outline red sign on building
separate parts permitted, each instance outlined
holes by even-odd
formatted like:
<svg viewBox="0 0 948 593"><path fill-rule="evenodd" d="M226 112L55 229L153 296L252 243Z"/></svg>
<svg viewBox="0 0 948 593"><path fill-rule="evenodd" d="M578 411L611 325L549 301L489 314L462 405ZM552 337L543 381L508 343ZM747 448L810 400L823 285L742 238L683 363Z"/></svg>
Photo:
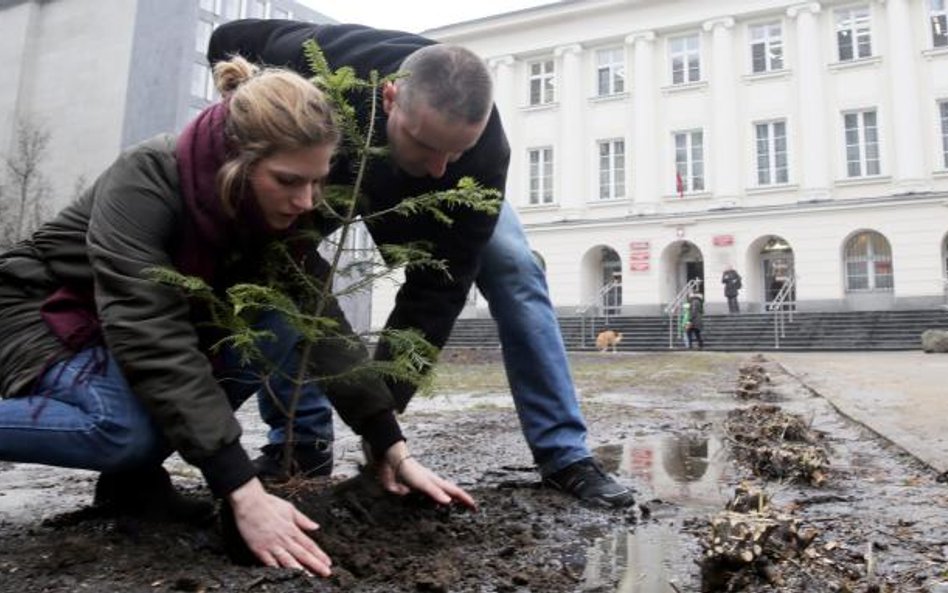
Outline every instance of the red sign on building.
<svg viewBox="0 0 948 593"><path fill-rule="evenodd" d="M712 241L714 246L729 246L733 245L734 241L733 235L714 235Z"/></svg>

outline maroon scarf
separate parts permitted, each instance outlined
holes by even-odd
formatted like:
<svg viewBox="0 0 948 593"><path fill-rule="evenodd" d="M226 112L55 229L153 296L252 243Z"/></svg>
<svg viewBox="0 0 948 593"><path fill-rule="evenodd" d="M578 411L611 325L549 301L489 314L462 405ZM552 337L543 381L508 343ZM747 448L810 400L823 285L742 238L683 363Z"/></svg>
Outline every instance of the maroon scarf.
<svg viewBox="0 0 948 593"><path fill-rule="evenodd" d="M171 255L175 265L184 274L198 276L211 285L214 279L217 260L233 235L235 226L225 210L217 189L217 175L230 153L225 134L225 126L229 110L227 102L221 101L205 109L183 130L178 139L175 152L179 177L180 188L187 213L187 218L177 252Z"/></svg>

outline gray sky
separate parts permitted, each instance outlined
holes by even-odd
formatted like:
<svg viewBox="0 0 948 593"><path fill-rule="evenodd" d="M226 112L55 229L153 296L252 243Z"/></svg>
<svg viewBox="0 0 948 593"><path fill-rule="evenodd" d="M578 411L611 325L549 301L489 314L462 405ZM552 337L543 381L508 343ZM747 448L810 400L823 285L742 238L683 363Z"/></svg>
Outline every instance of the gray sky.
<svg viewBox="0 0 948 593"><path fill-rule="evenodd" d="M445 1L425 0L350 0L346 1L320 0L300 0L306 5L341 22L359 23L376 27L400 30L417 33L424 30L458 22L508 12L539 5L553 3L554 0L452 0Z"/></svg>

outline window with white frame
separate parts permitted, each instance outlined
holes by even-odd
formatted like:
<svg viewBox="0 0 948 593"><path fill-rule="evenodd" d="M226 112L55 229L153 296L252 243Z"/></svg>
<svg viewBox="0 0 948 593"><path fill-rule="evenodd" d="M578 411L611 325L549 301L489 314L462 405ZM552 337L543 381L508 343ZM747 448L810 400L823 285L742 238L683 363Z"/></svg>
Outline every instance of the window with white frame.
<svg viewBox="0 0 948 593"><path fill-rule="evenodd" d="M195 50L202 55L207 51L211 35L214 29L214 23L203 19L198 19L195 43Z"/></svg>
<svg viewBox="0 0 948 593"><path fill-rule="evenodd" d="M555 77L554 62L551 58L547 60L537 61L528 64L529 74L529 105L540 105L552 103L554 101Z"/></svg>
<svg viewBox="0 0 948 593"><path fill-rule="evenodd" d="M267 18L268 6L269 2L266 0L246 0L246 17L249 18L263 19Z"/></svg>
<svg viewBox="0 0 948 593"><path fill-rule="evenodd" d="M879 142L878 138L877 115L875 110L844 113L844 125L847 172L847 177L858 177L880 175Z"/></svg>
<svg viewBox="0 0 948 593"><path fill-rule="evenodd" d="M764 186L776 184L783 184L788 182L788 168L786 122L782 120L767 122L755 123L757 166L757 182L759 186Z"/></svg>
<svg viewBox="0 0 948 593"><path fill-rule="evenodd" d="M874 231L864 231L854 236L847 241L845 248L846 290L851 291L891 291L894 285L893 276L893 265L890 244L884 236Z"/></svg>
<svg viewBox="0 0 948 593"><path fill-rule="evenodd" d="M211 102L217 98L217 93L215 88L212 74L209 66L201 62L194 62L192 66L191 89L190 87L191 95Z"/></svg>
<svg viewBox="0 0 948 593"><path fill-rule="evenodd" d="M620 199L625 197L625 145L624 140L609 140L598 142L599 178L599 196L600 200Z"/></svg>
<svg viewBox="0 0 948 593"><path fill-rule="evenodd" d="M549 204L553 202L553 149L549 147L537 148L528 150L529 174L529 205Z"/></svg>
<svg viewBox="0 0 948 593"><path fill-rule="evenodd" d="M190 94L193 96L203 98L207 83L208 69L206 64L196 62L192 64L192 70L190 90Z"/></svg>
<svg viewBox="0 0 948 593"><path fill-rule="evenodd" d="M671 68L672 84L682 84L700 81L700 44L698 34L686 36L678 37L669 39L669 56Z"/></svg>
<svg viewBox="0 0 948 593"><path fill-rule="evenodd" d="M625 92L625 52L622 47L598 50L596 54L597 62L597 96L606 96Z"/></svg>
<svg viewBox="0 0 948 593"><path fill-rule="evenodd" d="M751 54L751 73L760 73L781 70L783 66L783 49L782 26L780 22L775 22L750 26Z"/></svg>
<svg viewBox="0 0 948 593"><path fill-rule="evenodd" d="M932 43L933 47L944 47L948 46L948 1L944 0L930 0L930 13L932 37Z"/></svg>
<svg viewBox="0 0 948 593"><path fill-rule="evenodd" d="M703 148L703 132L698 130L680 132L674 133L676 184L678 193L689 193L703 191L705 187L705 178Z"/></svg>
<svg viewBox="0 0 948 593"><path fill-rule="evenodd" d="M860 6L839 9L835 11L837 40L839 61L843 62L858 59L872 57L870 11L869 6Z"/></svg>
<svg viewBox="0 0 948 593"><path fill-rule="evenodd" d="M943 167L948 170L948 101L942 101L939 105L940 118L941 122L941 133L943 157Z"/></svg>

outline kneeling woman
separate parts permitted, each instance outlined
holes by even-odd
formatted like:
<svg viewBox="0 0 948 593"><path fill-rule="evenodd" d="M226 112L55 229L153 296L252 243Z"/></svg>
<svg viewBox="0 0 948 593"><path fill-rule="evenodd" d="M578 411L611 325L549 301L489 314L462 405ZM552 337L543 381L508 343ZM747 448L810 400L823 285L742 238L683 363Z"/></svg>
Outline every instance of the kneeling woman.
<svg viewBox="0 0 948 593"><path fill-rule="evenodd" d="M133 506L137 500L188 507L173 489L161 462L174 450L201 470L212 492L230 502L239 531L254 554L266 565L300 568L328 576L331 560L304 532L317 526L288 502L267 493L240 441L241 429L232 411L258 389L266 371L251 374L233 353L212 354L203 327L208 315L176 288L153 281L151 269L166 267L201 278L218 293L238 282L264 282L260 255L266 246L307 225L311 211L318 205L339 135L324 95L299 75L278 69L259 70L239 57L215 66L215 80L225 99L202 112L178 137L160 136L127 151L76 201L24 242L0 256L0 396L0 459L101 471L96 488L97 502ZM388 486L404 493L406 484L445 504L455 500L473 508L474 502L465 491L433 474L409 455L394 414L395 405L383 383L370 378L332 388L335 409L402 481ZM285 376L293 376L300 364L299 335L271 315L261 320L276 338L259 345ZM342 373L360 360L365 352L330 345L314 348L306 368L327 375ZM322 267L314 249L289 249L298 266L318 274ZM351 331L334 301L326 307L346 332ZM258 382L222 379L255 376Z"/></svg>

